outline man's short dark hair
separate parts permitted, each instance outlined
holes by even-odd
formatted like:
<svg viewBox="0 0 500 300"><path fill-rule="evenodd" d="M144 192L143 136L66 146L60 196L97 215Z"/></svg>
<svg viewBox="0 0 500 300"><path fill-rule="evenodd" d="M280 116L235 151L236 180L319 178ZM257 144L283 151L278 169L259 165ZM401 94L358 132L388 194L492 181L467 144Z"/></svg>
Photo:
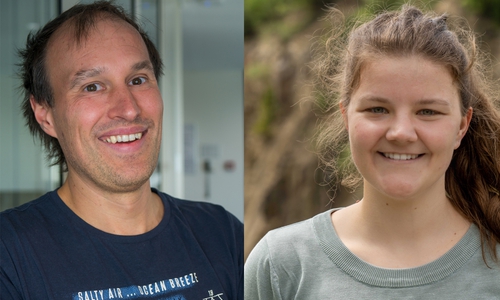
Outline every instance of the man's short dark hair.
<svg viewBox="0 0 500 300"><path fill-rule="evenodd" d="M107 17L118 20L122 20L133 26L140 34L147 48L150 59L154 69L155 76L158 80L162 73L162 61L156 48L146 33L142 30L133 17L129 16L122 8L107 1L98 1L92 4L80 4L72 7L48 23L35 33L30 33L27 38L26 49L18 51L22 61L19 65L21 69L20 74L23 82L24 96L21 107L28 127L32 135L41 139L42 144L47 152L47 156L52 165L62 165L65 171L67 167L64 154L57 139L45 133L37 122L30 103L31 94L37 103L53 107L54 101L53 91L49 79L45 62L47 55L47 45L52 35L62 26L71 25L73 30L73 35L77 44L86 39L92 29L100 18Z"/></svg>

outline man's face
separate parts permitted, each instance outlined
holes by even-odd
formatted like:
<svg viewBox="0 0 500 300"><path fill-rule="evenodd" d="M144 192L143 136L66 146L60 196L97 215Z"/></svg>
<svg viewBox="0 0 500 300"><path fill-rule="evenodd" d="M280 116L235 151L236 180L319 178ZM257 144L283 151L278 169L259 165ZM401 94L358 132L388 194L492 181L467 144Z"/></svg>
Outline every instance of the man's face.
<svg viewBox="0 0 500 300"><path fill-rule="evenodd" d="M110 20L99 20L86 39L77 45L69 25L61 27L50 40L47 51L46 66L54 97L54 106L48 109L47 118L53 123L44 130L49 134L57 138L65 155L69 171L67 180L77 180L87 185L111 192L123 192L132 191L147 183L156 166L160 147L163 105L158 86L146 47L139 33L130 25L124 21Z"/></svg>

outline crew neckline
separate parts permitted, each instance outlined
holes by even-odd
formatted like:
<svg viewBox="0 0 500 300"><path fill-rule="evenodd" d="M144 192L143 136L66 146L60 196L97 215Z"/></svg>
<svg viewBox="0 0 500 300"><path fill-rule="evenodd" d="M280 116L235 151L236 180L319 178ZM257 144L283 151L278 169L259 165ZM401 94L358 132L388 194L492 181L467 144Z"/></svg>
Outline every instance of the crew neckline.
<svg viewBox="0 0 500 300"><path fill-rule="evenodd" d="M73 225L90 233L91 235L122 243L134 243L149 240L157 235L166 228L170 219L170 214L171 210L170 203L167 199L168 195L161 193L156 188L151 188L151 191L157 194L161 199L164 209L163 218L157 226L150 230L144 233L136 235L119 235L106 232L99 229L89 224L70 209L59 196L57 190L51 191L49 196L53 199L57 207L59 207L68 218Z"/></svg>
<svg viewBox="0 0 500 300"><path fill-rule="evenodd" d="M442 280L453 273L465 264L476 252L480 248L481 242L477 226L472 224L463 237L451 249L438 259L424 265L412 268L393 269L377 267L362 260L352 253L343 243L338 236L331 221L330 214L337 209L332 209L313 217L313 225L315 234L318 239L323 250L333 263L344 272L359 281L373 286L386 287L409 287L423 285Z"/></svg>

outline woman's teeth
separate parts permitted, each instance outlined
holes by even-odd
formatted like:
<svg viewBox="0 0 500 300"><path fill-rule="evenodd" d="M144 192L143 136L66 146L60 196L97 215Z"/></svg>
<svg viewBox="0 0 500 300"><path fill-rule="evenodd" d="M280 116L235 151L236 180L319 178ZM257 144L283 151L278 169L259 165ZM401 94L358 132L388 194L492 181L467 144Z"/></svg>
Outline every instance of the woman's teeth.
<svg viewBox="0 0 500 300"><path fill-rule="evenodd" d="M383 153L384 156L391 159L398 160L408 160L415 159L420 155L416 154L405 154L387 153Z"/></svg>

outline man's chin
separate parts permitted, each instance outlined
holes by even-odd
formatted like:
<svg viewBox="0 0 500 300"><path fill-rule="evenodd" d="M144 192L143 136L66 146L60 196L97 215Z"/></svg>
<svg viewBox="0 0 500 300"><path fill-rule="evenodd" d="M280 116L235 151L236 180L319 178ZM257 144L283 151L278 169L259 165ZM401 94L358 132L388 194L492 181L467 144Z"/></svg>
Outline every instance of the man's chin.
<svg viewBox="0 0 500 300"><path fill-rule="evenodd" d="M136 178L132 178L128 179L123 177L117 178L103 187L109 192L116 193L130 193L138 191L142 189L150 189L150 175L146 177Z"/></svg>

